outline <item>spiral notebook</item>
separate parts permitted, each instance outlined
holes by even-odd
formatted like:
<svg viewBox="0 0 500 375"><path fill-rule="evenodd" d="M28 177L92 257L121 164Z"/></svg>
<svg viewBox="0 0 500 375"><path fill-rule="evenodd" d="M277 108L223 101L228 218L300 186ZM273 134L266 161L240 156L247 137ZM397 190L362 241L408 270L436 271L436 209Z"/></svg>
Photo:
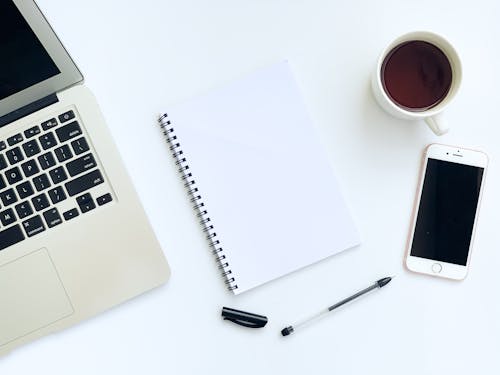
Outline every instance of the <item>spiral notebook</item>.
<svg viewBox="0 0 500 375"><path fill-rule="evenodd" d="M229 290L238 294L359 244L358 232L339 190L334 176L307 112L287 61L260 70L224 87L170 109L158 119L203 230Z"/></svg>

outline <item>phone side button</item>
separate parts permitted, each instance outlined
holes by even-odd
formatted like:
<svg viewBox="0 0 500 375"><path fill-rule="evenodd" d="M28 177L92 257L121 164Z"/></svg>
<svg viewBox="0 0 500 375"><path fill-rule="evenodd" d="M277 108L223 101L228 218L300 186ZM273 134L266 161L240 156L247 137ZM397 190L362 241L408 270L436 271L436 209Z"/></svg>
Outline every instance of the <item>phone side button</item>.
<svg viewBox="0 0 500 375"><path fill-rule="evenodd" d="M432 266L432 271L435 273L440 273L442 270L442 265L438 263L434 263Z"/></svg>

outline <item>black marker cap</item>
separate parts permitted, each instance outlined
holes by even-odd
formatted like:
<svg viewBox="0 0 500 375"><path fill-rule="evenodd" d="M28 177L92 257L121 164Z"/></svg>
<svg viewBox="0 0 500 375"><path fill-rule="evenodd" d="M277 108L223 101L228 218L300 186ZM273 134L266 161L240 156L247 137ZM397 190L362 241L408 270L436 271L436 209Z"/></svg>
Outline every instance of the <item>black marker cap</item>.
<svg viewBox="0 0 500 375"><path fill-rule="evenodd" d="M236 324L247 327L252 328L262 328L267 324L268 320L266 316L259 315L226 307L223 307L222 312L222 316L224 320L228 320Z"/></svg>

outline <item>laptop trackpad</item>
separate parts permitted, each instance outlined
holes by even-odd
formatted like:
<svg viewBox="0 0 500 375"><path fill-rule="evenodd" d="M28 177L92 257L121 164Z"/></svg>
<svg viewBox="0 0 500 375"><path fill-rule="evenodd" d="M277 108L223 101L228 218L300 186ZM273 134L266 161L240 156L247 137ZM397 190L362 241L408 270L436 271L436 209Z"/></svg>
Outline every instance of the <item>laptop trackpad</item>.
<svg viewBox="0 0 500 375"><path fill-rule="evenodd" d="M0 347L14 340L37 330L73 313L73 308L69 300L55 268L49 255L47 249L43 248L0 267Z"/></svg>

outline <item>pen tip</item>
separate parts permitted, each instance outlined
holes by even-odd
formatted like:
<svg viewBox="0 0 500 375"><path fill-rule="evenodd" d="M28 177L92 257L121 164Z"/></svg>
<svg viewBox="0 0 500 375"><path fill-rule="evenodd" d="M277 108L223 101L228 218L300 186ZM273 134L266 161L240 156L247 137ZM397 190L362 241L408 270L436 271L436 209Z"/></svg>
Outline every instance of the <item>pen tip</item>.
<svg viewBox="0 0 500 375"><path fill-rule="evenodd" d="M294 332L294 328L291 326L284 328L281 332L282 336L287 336Z"/></svg>
<svg viewBox="0 0 500 375"><path fill-rule="evenodd" d="M391 277L386 277L384 278L379 280L375 283L377 284L379 288L381 288L388 284L392 279Z"/></svg>

